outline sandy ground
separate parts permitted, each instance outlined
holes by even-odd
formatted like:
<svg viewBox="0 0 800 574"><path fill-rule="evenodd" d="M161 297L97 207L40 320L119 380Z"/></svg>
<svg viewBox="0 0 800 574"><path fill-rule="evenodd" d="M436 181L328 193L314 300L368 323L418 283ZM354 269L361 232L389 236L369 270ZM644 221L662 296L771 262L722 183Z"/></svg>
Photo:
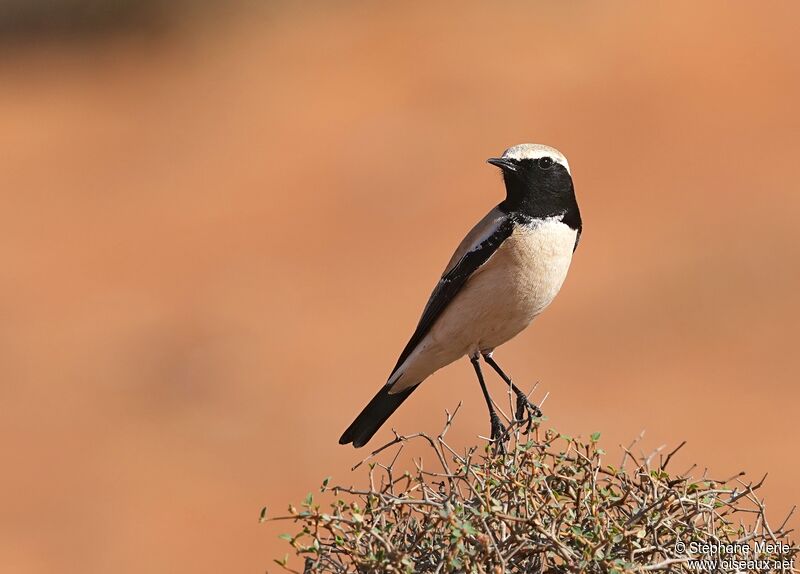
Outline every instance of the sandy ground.
<svg viewBox="0 0 800 574"><path fill-rule="evenodd" d="M602 441L616 463L617 446L646 429L644 449L689 440L675 467L707 466L715 476L771 473L763 493L776 523L798 499L797 410L800 250L795 227L800 216L798 4L714 3L551 5L519 2L500 8L484 3L398 5L274 6L269 10L215 18L156 37L132 34L80 43L5 46L0 54L0 435L0 570L18 573L263 572L286 549L277 526L256 524L262 505L279 512L331 475L341 483L362 480L348 470L361 454L335 444L341 432L383 381L413 329L428 293L464 231L503 197L501 180L485 159L522 140L554 144L569 156L586 226L563 293L531 329L495 355L523 386L539 381L551 425L573 435L602 431ZM481 395L466 360L435 374L390 422L401 431L439 430L444 409L465 402L451 440L462 447L489 431Z"/></svg>

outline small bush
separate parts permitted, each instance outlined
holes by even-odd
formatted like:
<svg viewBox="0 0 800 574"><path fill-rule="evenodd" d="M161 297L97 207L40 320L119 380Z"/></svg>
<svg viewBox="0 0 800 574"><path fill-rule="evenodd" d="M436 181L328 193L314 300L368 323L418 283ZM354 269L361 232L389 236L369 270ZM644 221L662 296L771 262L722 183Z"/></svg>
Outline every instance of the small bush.
<svg viewBox="0 0 800 574"><path fill-rule="evenodd" d="M362 488L331 486L326 479L320 489L334 498L326 511L310 493L299 509L290 506L288 515L271 520L291 520L301 527L295 535L282 535L305 562L304 573L432 573L436 572L517 573L698 572L776 571L794 571L790 566L798 550L784 529L788 518L778 529L771 529L766 522L763 503L755 495L762 483L744 483L741 473L727 480L688 477L688 472L671 476L666 469L676 450L668 454L634 455L629 448L623 448L621 465L604 463L605 452L598 446L599 432L582 441L535 424L530 435L524 435L515 423L508 452L474 447L459 454L444 441L453 417L448 414L445 430L435 438L422 433L397 437L364 460L368 468L368 485ZM400 450L411 440L428 443L437 469L427 471L419 460L411 472L396 468L397 454L386 464L371 460L395 444ZM290 572L288 557L275 561Z"/></svg>

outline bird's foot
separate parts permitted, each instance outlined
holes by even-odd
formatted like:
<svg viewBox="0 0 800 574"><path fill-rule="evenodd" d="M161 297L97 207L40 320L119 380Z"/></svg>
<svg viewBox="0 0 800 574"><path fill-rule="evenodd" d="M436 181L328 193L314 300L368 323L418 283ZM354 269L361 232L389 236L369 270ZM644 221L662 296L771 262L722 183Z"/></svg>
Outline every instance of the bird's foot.
<svg viewBox="0 0 800 574"><path fill-rule="evenodd" d="M525 394L521 392L517 392L517 398L515 416L515 422L523 422L527 423L523 434L529 434L532 428L534 419L542 416L542 411L538 406L530 402Z"/></svg>
<svg viewBox="0 0 800 574"><path fill-rule="evenodd" d="M505 444L510 438L507 428L502 423L496 413L492 412L490 417L491 429L491 439L494 443L498 451L504 454L506 453L506 448Z"/></svg>

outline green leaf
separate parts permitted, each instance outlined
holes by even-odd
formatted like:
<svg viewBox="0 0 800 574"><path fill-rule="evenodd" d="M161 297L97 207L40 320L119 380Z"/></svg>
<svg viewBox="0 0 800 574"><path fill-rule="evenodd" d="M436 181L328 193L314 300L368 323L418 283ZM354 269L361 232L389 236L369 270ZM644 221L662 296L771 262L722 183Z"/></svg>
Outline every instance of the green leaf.
<svg viewBox="0 0 800 574"><path fill-rule="evenodd" d="M600 431L592 433L590 437L592 442L597 442L599 439L601 435Z"/></svg>
<svg viewBox="0 0 800 574"><path fill-rule="evenodd" d="M467 522L464 522L461 527L462 530L466 533L470 535L474 535L478 533L471 523Z"/></svg>

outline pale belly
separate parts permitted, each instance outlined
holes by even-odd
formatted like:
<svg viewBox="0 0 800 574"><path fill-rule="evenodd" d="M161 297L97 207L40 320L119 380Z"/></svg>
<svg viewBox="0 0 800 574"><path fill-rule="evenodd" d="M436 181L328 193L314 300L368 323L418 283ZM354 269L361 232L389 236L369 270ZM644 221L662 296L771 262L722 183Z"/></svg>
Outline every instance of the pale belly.
<svg viewBox="0 0 800 574"><path fill-rule="evenodd" d="M465 355L491 351L520 333L551 303L559 291L567 275L575 243L576 232L561 222L553 220L540 223L534 228L518 227L492 257L474 274L432 327L430 332L406 362L401 376L392 390L397 392L422 381L435 371Z"/></svg>

